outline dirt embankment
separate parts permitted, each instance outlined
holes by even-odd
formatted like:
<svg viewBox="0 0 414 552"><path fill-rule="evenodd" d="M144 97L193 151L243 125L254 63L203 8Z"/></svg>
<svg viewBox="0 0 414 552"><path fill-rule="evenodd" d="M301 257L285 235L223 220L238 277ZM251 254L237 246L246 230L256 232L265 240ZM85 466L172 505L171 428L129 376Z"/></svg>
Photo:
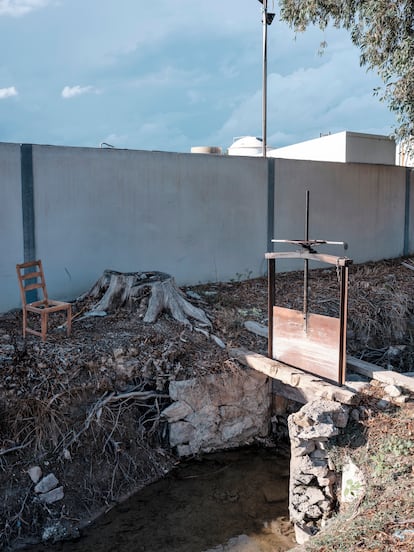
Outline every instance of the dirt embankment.
<svg viewBox="0 0 414 552"><path fill-rule="evenodd" d="M264 278L250 281L210 284L184 290L192 303L205 311L212 322L212 328L183 326L164 314L153 324L143 323L144 310L139 303L103 317L83 317L90 306L81 301L73 304L75 318L70 339L60 330L53 331L45 344L33 336L24 341L21 336L21 313L17 312L5 314L0 319L0 478L1 482L0 547L19 539L23 543L38 538L48 527L50 539L71 534L76 526L142 486L161 477L177 461L167 447L166 429L159 414L168 403L168 381L202 376L214 372L234 369L235 362L221 345L243 346L262 353L266 352L266 340L245 330L244 323L247 319L267 324L267 283ZM350 274L348 328L348 350L352 354L398 371L414 372L414 272L397 260L352 267ZM311 270L309 310L331 315L337 314L338 288L336 270ZM276 280L278 304L300 309L303 293L302 273L281 274ZM48 504L37 491L27 470L39 466L43 476L53 473L65 498Z"/></svg>

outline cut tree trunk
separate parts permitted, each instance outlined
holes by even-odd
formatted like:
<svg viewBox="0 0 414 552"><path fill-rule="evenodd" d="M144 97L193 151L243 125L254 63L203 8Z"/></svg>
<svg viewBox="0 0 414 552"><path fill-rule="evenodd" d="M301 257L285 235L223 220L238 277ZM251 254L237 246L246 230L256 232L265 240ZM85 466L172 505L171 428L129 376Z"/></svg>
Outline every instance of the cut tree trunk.
<svg viewBox="0 0 414 552"><path fill-rule="evenodd" d="M144 322L151 323L155 322L162 311L169 311L175 320L187 325L191 325L189 318L192 318L207 326L211 326L211 323L203 310L191 304L185 297L183 293L176 284L174 279L171 275L157 271L141 272L130 272L124 273L106 269L99 279L86 294L79 298L83 300L87 298L98 299L92 308L93 312L106 312L111 313L122 307L131 307L135 301L144 302L149 301L144 318Z"/></svg>

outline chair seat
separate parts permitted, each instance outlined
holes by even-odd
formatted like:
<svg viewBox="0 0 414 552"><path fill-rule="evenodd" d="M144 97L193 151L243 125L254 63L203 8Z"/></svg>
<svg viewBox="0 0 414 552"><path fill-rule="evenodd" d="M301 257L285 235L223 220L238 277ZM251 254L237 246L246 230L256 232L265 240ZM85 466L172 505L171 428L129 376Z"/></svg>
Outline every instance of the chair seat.
<svg viewBox="0 0 414 552"><path fill-rule="evenodd" d="M22 302L23 320L23 338L28 333L40 336L44 342L46 339L49 314L61 311L66 313L66 323L67 337L71 332L71 324L72 318L71 303L49 299L48 296L41 259L16 265L16 268ZM33 329L28 326L28 312L40 315L40 323L41 327L40 331ZM27 302L27 292L42 292L43 298L35 301Z"/></svg>
<svg viewBox="0 0 414 552"><path fill-rule="evenodd" d="M51 312L57 312L71 307L71 304L66 302L53 300L47 300L49 301L42 300L29 303L26 305L26 309L31 312L35 312L38 313L46 311Z"/></svg>

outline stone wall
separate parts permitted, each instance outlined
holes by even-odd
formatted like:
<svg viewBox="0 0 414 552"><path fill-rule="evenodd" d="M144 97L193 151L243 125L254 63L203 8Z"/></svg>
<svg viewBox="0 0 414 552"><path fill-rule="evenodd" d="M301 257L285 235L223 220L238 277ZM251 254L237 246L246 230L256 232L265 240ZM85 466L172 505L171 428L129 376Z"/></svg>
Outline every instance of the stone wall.
<svg viewBox="0 0 414 552"><path fill-rule="evenodd" d="M242 446L269 435L270 422L271 391L269 378L260 373L248 368L241 368L230 373L213 374L203 378L169 382L169 393L173 403L162 412L169 425L169 438L171 447L175 448L178 456L183 457L198 453Z"/></svg>
<svg viewBox="0 0 414 552"><path fill-rule="evenodd" d="M291 445L290 486L289 510L291 521L295 524L296 538L297 542L302 543L324 526L325 522L332 514L337 505L337 489L339 485L340 474L335 472L328 459L327 445L329 440L338 435L341 430L347 426L349 415L349 408L337 402L325 400L320 400L307 403L297 412L289 416L288 423Z"/></svg>

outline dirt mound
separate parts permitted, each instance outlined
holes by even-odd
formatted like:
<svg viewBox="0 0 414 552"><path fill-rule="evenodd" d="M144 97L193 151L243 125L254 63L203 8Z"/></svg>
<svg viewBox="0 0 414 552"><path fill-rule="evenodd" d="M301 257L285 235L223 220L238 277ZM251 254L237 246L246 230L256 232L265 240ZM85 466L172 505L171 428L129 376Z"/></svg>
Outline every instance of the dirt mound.
<svg viewBox="0 0 414 552"><path fill-rule="evenodd" d="M67 339L62 329L53 329L44 344L35 337L21 338L21 312L5 313L0 319L0 471L2 495L0 510L0 547L20 537L21 541L39 538L39 528L49 526L51 538L59 538L72 531L73 526L108 508L122 497L159 478L177 461L167 448L166 429L158 413L168 404L168 384L170 380L202 377L208 373L234 369L234 362L223 346L245 347L260 353L266 353L266 340L245 330L244 324L248 319L267 324L267 279L256 279L246 281L200 285L184 289L190 302L205 311L212 323L212 327L182 325L163 313L153 325L143 321L145 311L139 303L106 316L84 316L92 306L83 300L73 303L74 322L72 335ZM414 339L413 302L414 274L398 260L351 267L349 294L349 328L348 351L354 355L402 371L414 371ZM333 315L337 308L338 285L336 270L311 270L309 311ZM303 292L302 272L279 274L276 279L277 304L300 309ZM34 466L40 467L43 475L53 474L64 491L66 500L47 504L35 491L27 470ZM59 527L62 534L53 534L53 527ZM54 327L63 322L57 319Z"/></svg>

